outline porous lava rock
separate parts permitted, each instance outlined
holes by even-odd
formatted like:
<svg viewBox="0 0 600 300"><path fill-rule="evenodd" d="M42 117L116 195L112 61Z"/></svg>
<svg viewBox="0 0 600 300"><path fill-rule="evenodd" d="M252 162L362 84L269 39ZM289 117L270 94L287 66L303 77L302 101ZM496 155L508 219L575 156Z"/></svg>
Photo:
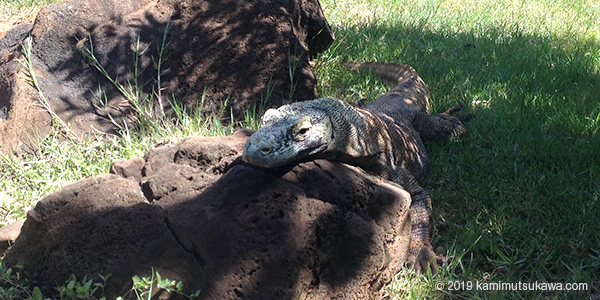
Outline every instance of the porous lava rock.
<svg viewBox="0 0 600 300"><path fill-rule="evenodd" d="M190 137L177 144L165 145L149 151L144 158L135 158L114 163L111 174L85 179L72 184L44 198L28 214L20 235L5 256L4 264L10 266L22 260L25 270L37 273L37 281L48 288L63 283L70 274L98 279L98 275L112 273L104 292L109 299L125 293L131 286L131 276L149 276L153 267L164 278L183 281L186 292L201 289L201 299L377 299L383 288L400 269L405 260L410 234L410 219L407 214L411 196L395 184L370 175L358 168L324 160L319 160L273 169L261 169L241 162L239 156L251 131L241 130L229 137Z"/></svg>
<svg viewBox="0 0 600 300"><path fill-rule="evenodd" d="M23 67L25 38L31 36L31 61L40 89L52 109L78 136L91 131L112 132L116 129L107 114L118 120L130 116L131 108L126 98L93 64L83 53L90 49L110 77L132 93L140 90L146 95L152 95L156 111L160 116L159 102L169 111L169 103L175 99L188 108L197 107L207 113L224 110L240 117L244 109L263 104L277 106L285 102L317 98L316 79L308 58L326 49L333 40L333 35L317 0L214 0L206 1L184 0L100 0L96 1L72 0L47 6L39 12L34 24L20 26L9 32L0 40L0 144L3 151L26 145L37 136L44 136L51 128L51 116L39 106L39 95L27 78L31 74ZM100 104L100 99L109 103L105 106Z"/></svg>

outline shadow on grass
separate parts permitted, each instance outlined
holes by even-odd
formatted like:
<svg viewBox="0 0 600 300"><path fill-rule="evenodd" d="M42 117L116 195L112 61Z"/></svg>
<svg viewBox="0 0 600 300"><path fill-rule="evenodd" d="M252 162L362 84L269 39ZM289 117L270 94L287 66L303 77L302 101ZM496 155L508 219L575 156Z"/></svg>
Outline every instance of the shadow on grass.
<svg viewBox="0 0 600 300"><path fill-rule="evenodd" d="M473 280L486 271L495 281L516 282L520 280L558 282L584 282L597 287L596 275L600 270L600 238L595 229L600 227L600 220L595 217L600 211L600 98L598 91L600 84L600 40L571 40L553 35L538 36L522 32L517 28L485 28L482 33L441 31L433 32L423 25L368 25L349 28L334 28L339 40L320 57L324 66L340 61L367 61L371 60L406 63L414 66L430 87L433 110L442 111L459 100L475 113L475 118L467 124L471 136L459 143L430 144L430 174L424 185L432 192L438 233L437 244L455 245L456 249L471 249L462 263L475 265L477 269L458 271L454 276ZM373 99L386 88L371 75L354 75L334 66L316 71L321 82L320 93L352 100L364 97Z"/></svg>
<svg viewBox="0 0 600 300"><path fill-rule="evenodd" d="M564 282L577 281L590 282L598 272L600 243L597 233L600 189L598 181L600 171L598 133L598 88L597 43L591 42L571 51L557 47L558 37L536 37L514 31L508 33L502 30L488 29L485 35L462 33L436 33L419 26L365 26L345 32L339 30L341 46L324 55L340 61L353 60L375 60L407 63L415 67L430 87L434 109L440 111L461 99L476 111L476 119L467 125L472 135L462 143L430 145L431 163L430 176L425 185L433 192L438 217L439 244L456 242L459 249L467 249L481 236L481 241L472 248L473 258L479 269L462 276L475 276L481 272L490 272L495 279L504 281L543 280ZM365 87L360 83L366 77L341 74L328 80L329 89L364 90L370 99L383 91L381 86ZM322 95L346 98L344 94L322 87ZM192 59L194 53L176 53L170 59ZM214 275L218 277L231 266L225 263ZM163 32L155 31L140 37L160 37ZM354 267L363 253L357 253L349 264ZM182 28L174 28L171 34L177 33ZM279 65L287 63L281 60L274 63ZM130 51L115 47L114 51ZM126 69L114 70L118 75ZM117 68L107 60L108 67ZM191 42L197 36L187 36ZM341 281L351 279L352 273ZM246 254L258 249L252 247Z"/></svg>

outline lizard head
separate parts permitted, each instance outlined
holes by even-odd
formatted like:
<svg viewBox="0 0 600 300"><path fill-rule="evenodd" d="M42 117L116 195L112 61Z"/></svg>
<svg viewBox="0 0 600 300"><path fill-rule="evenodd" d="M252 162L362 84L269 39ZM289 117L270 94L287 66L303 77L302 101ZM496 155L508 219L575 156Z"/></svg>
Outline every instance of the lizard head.
<svg viewBox="0 0 600 300"><path fill-rule="evenodd" d="M286 105L277 109L270 109L266 111L261 120L261 129L254 133L247 141L242 157L244 161L257 166L271 168L298 161L330 149L333 144L332 137L332 123L324 111L303 106L307 102L299 102L291 105Z"/></svg>

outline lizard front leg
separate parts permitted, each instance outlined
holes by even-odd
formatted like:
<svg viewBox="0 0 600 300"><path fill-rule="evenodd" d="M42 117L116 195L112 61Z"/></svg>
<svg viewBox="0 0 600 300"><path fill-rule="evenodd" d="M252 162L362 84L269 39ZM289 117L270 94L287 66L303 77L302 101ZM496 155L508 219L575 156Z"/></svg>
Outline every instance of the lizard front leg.
<svg viewBox="0 0 600 300"><path fill-rule="evenodd" d="M416 112L412 124L415 129L424 141L444 141L458 139L468 134L464 121L468 120L470 115L468 113L458 116L453 116L452 113L459 108L454 107L441 114L431 115L420 112Z"/></svg>
<svg viewBox="0 0 600 300"><path fill-rule="evenodd" d="M418 183L414 177L405 169L397 167L392 180L399 184L409 192L411 196L411 202L409 210L409 214L411 219L411 238L408 253L407 264L415 269L417 273L425 272L429 267L434 274L440 265L445 262L445 258L440 255L436 255L430 242L432 227L432 201L430 196Z"/></svg>

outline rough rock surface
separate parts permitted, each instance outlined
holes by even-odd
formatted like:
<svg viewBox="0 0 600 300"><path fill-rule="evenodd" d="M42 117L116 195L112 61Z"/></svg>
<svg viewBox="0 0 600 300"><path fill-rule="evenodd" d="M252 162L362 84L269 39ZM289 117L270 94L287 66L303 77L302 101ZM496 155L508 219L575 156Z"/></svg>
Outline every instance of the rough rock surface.
<svg viewBox="0 0 600 300"><path fill-rule="evenodd" d="M23 260L26 270L37 272L39 281L50 287L63 282L70 274L94 276L111 273L106 292L108 298L125 293L131 284L130 278L134 275L148 276L152 266L164 277L182 281L188 290L202 289L201 297L208 299L375 299L405 261L410 231L410 220L408 216L409 194L396 185L368 174L356 167L320 160L277 169L261 169L243 163L239 158L250 131L242 130L230 136L217 138L195 137L149 151L145 157L115 163L110 174L82 180L44 198L29 213L21 234L5 256L4 263L9 266Z"/></svg>
<svg viewBox="0 0 600 300"><path fill-rule="evenodd" d="M99 96L97 92L100 86L109 103L108 110L116 118L127 116L130 108L124 98L110 82L94 68L80 50L89 49L92 42L95 55L111 76L127 87L127 81L133 82L135 48L144 53L138 61L139 83L146 94L158 95L157 70L154 65L159 56L158 49L166 32L168 47L164 53L160 90L165 107L172 96L190 106L198 104L206 92L203 110L207 112L219 109L228 97L228 104L237 116L246 107L258 104L270 94L269 105L279 105L288 100L300 100L316 98L316 79L308 58L327 48L332 41L333 36L317 0L217 0L205 1L183 0L102 0L96 1L73 0L48 6L40 11L33 26L21 26L6 34L0 41L0 144L4 151L29 142L35 132L43 136L50 128L50 115L38 107L38 95L26 79L27 73L18 61L23 59L22 45L29 33L33 40L31 60L41 89L56 112L78 135L93 129L108 132L114 129L105 112L97 108Z"/></svg>

